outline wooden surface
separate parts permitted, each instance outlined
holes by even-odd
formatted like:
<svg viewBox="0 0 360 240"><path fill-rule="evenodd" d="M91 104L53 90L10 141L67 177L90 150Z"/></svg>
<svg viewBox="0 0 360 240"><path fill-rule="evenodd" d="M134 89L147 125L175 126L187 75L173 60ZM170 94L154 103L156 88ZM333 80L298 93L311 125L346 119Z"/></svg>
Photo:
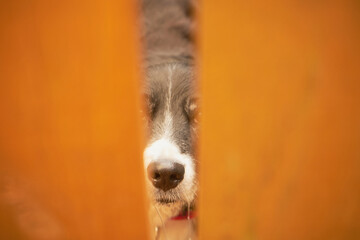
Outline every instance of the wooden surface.
<svg viewBox="0 0 360 240"><path fill-rule="evenodd" d="M360 4L356 1L222 1L203 1L200 9L200 48L201 82L203 98L200 161L201 182L200 203L200 239L293 239L360 239L360 50Z"/></svg>
<svg viewBox="0 0 360 240"><path fill-rule="evenodd" d="M0 204L0 239L147 239L147 231L145 209L142 159L138 115L139 106L137 93L138 79L135 62L137 61L134 1L103 1L99 0L81 1L64 0L60 1L17 0L0 2Z"/></svg>

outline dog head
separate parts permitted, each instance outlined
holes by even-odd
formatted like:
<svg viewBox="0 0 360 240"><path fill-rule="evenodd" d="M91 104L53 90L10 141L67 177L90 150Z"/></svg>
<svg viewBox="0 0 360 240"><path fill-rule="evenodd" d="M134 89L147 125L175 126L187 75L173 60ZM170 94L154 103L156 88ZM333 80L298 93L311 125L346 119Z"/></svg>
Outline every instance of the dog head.
<svg viewBox="0 0 360 240"><path fill-rule="evenodd" d="M176 64L164 64L148 68L146 73L145 96L148 112L147 117L148 141L147 145L144 151L144 164L146 175L147 188L151 202L158 208L170 210L166 217L177 214L184 205L192 203L196 195L197 185L197 181L195 153L195 147L197 135L197 100L194 85L194 77L192 67L186 65Z"/></svg>

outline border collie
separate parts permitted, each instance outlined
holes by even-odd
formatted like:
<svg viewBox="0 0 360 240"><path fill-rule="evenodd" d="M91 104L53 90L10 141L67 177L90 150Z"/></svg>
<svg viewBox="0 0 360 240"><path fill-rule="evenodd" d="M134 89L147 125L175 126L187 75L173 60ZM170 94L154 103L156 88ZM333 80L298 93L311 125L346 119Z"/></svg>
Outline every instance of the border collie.
<svg viewBox="0 0 360 240"><path fill-rule="evenodd" d="M170 219L182 213L188 213L192 207L196 197L197 187L197 179L195 153L195 147L197 136L197 101L194 77L193 7L192 0L142 0L142 40L145 47L143 64L145 73L144 94L148 112L147 117L148 143L144 151L144 164L146 175L147 189L151 203L150 215L151 221L156 227L161 227Z"/></svg>

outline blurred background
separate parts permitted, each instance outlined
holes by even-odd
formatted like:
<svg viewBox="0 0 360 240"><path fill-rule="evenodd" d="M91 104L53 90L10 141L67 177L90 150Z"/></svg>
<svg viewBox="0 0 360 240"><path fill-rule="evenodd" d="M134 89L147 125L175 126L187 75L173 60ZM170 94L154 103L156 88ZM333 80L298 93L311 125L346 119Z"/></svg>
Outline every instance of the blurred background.
<svg viewBox="0 0 360 240"><path fill-rule="evenodd" d="M198 12L198 45L202 111L201 117L200 160L199 239L360 239L360 46L360 3L354 0L336 1L260 1L202 0ZM143 140L139 116L139 60L140 48L137 33L137 6L135 1L89 1L2 0L0 7L0 239L148 239L147 205L144 193L142 157Z"/></svg>

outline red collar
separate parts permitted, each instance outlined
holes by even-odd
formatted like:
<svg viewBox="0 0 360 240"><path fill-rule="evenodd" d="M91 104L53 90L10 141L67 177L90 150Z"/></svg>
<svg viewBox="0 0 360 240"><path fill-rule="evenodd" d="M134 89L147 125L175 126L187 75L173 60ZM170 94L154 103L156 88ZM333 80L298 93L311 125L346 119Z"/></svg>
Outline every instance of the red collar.
<svg viewBox="0 0 360 240"><path fill-rule="evenodd" d="M182 212L178 215L174 217L171 218L171 220L183 220L192 219L196 217L196 215L195 211L190 211L189 215L187 212L188 211L184 211Z"/></svg>

